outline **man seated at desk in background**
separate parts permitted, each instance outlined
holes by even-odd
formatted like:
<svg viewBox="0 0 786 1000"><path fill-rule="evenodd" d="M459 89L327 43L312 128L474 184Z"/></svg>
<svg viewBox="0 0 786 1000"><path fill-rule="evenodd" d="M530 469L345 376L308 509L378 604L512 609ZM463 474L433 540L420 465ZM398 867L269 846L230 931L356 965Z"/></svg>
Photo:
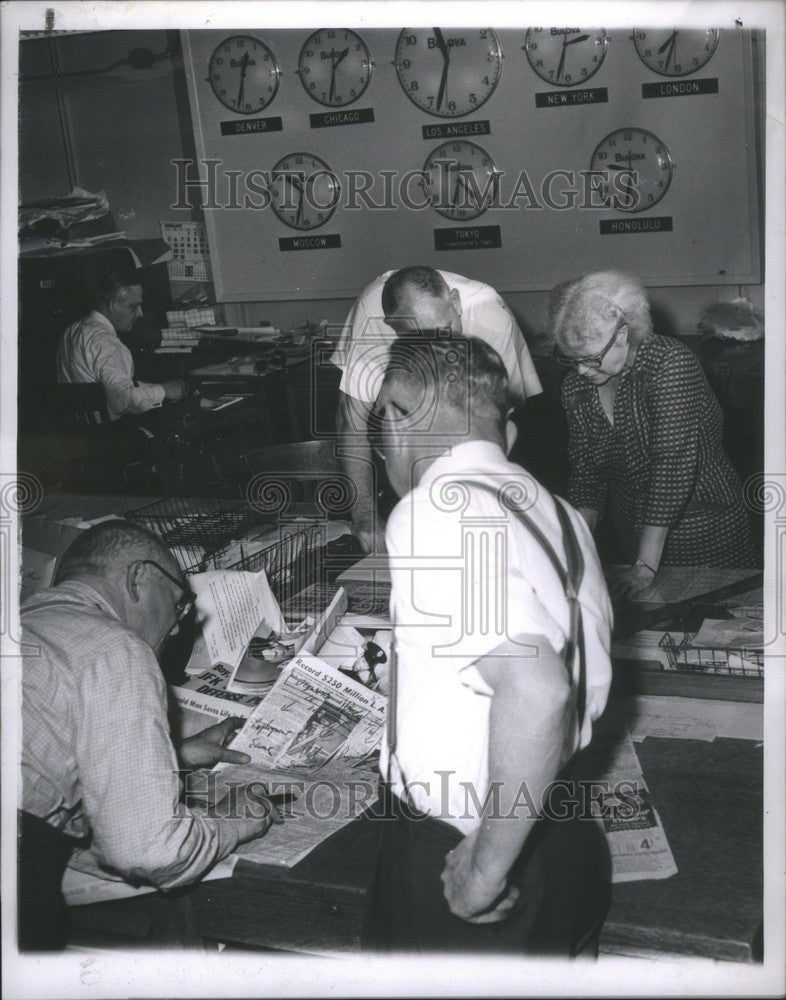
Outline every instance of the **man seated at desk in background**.
<svg viewBox="0 0 786 1000"><path fill-rule="evenodd" d="M426 342L408 338L391 346L389 364L378 399L384 464L399 501L386 524L395 648L391 656L387 738L379 764L394 821L379 822L380 852L368 909L367 944L375 948L422 951L480 951L574 955L595 949L610 895L610 862L604 835L594 820L538 818L547 791L577 750L590 742L593 722L603 712L609 691L611 607L591 534L577 510L555 498L521 468L506 460L505 451L513 436L508 422L507 377L499 355L478 339L459 340ZM563 579L572 562L584 570L569 576L569 589ZM561 808L559 793L550 799L554 817ZM574 587L575 605L565 594Z"/></svg>
<svg viewBox="0 0 786 1000"><path fill-rule="evenodd" d="M96 307L89 314L66 329L58 345L56 367L57 383L100 383L105 390L109 417L114 422L124 416L141 414L161 405L165 399L175 401L182 399L185 393L185 384L181 379L158 383L139 383L134 377L134 365L131 353L117 334L128 333L142 315L143 292L137 272L128 269L111 271L98 281Z"/></svg>
<svg viewBox="0 0 786 1000"><path fill-rule="evenodd" d="M19 869L19 945L22 950L55 950L67 943L67 914L60 887L71 850L86 845L101 868L132 883L168 888L193 882L240 843L264 833L277 813L264 798L242 810L243 819L199 816L182 806L178 770L208 767L218 762L247 763L248 756L222 747L242 721L232 718L182 742L177 755L169 735L166 686L157 661L166 640L190 608L194 598L171 553L152 533L127 521L111 520L93 527L76 539L60 559L53 586L34 595L21 609L23 637L29 653L22 661L22 803Z"/></svg>
<svg viewBox="0 0 786 1000"><path fill-rule="evenodd" d="M365 551L382 550L384 528L378 521L371 450L367 434L368 421L380 388L390 346L399 335L420 330L450 330L451 334L478 337L496 350L507 370L512 406L523 406L524 400L541 392L542 388L522 334L513 315L495 290L484 283L456 274L424 266L412 266L378 276L363 290L350 311L331 362L342 370L337 419L338 442L345 473L354 480L357 490L357 499L352 511L354 531Z"/></svg>

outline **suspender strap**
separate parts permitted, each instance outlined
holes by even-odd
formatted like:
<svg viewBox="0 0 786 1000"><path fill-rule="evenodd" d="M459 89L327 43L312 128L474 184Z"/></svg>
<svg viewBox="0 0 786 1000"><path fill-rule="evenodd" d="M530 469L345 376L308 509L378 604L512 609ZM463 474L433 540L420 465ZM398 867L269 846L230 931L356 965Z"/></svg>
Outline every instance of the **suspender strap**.
<svg viewBox="0 0 786 1000"><path fill-rule="evenodd" d="M554 502L562 533L567 569L563 565L547 538L527 513L506 503L505 508L515 515L537 542L549 560L559 579L569 604L569 630L564 652L564 660L570 683L573 684L573 664L577 650L579 657L579 674L576 686L576 704L579 732L582 728L586 710L586 658L581 605L578 596L585 569L584 558L573 525L561 499L555 496ZM390 683L388 700L387 738L388 752L387 784L391 785L391 763L396 752L397 738L397 655L395 639L395 622L393 622L390 663ZM492 494L500 501L498 491L483 483L463 480L464 484Z"/></svg>
<svg viewBox="0 0 786 1000"><path fill-rule="evenodd" d="M573 664L577 650L579 655L579 675L577 685L577 702L576 707L579 727L581 731L586 710L586 659L581 605L578 596L585 568L583 555L573 526L561 499L555 496L554 500L557 516L561 527L567 565L565 569L547 538L527 513L505 502L504 507L515 515L538 543L554 568L562 586L569 605L569 631L564 653L564 660L571 684L573 683ZM464 484L493 494L503 507L498 491L484 483L463 480Z"/></svg>

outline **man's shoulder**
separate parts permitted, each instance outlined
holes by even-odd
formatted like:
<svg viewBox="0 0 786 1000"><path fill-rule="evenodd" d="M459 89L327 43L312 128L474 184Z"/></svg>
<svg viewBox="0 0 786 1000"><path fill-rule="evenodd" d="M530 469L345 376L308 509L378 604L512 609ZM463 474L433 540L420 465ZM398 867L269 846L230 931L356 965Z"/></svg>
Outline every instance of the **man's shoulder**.
<svg viewBox="0 0 786 1000"><path fill-rule="evenodd" d="M155 660L155 655L149 645L134 631L118 619L108 614L98 605L75 600L72 596L53 587L36 595L22 607L20 617L23 629L34 636L37 642L64 648L73 643L81 662L94 662L104 657L108 659L118 656L131 657L137 660Z"/></svg>

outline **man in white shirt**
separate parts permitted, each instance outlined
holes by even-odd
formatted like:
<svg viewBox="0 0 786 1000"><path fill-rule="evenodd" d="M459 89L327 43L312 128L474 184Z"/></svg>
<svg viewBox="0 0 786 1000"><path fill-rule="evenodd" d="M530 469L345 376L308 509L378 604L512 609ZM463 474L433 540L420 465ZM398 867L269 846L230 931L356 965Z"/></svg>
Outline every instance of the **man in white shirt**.
<svg viewBox="0 0 786 1000"><path fill-rule="evenodd" d="M142 288L136 272L129 270L117 270L105 275L98 283L98 305L85 317L67 328L59 342L56 363L57 382L62 383L99 383L104 387L110 419L115 421L124 416L144 413L161 405L165 398L175 401L183 398L185 387L180 379L159 384L137 382L134 377L134 366L131 353L118 337L118 333L128 333L142 314Z"/></svg>
<svg viewBox="0 0 786 1000"><path fill-rule="evenodd" d="M464 341L400 341L394 346L379 397L382 449L388 476L400 499L387 524L395 645L390 681L389 732L379 768L388 783L393 820L380 822L381 850L370 902L367 944L397 950L476 950L576 954L596 944L608 902L610 874L607 846L596 822L580 815L561 823L549 817L563 807L567 789L554 784L577 749L590 743L593 722L603 711L609 690L611 607L592 538L578 511L556 499L522 469L506 460L507 378L499 357L485 344L471 337ZM583 571L573 605L563 577L571 552ZM585 656L569 645L576 608L582 613Z"/></svg>
<svg viewBox="0 0 786 1000"><path fill-rule="evenodd" d="M523 336L513 315L495 290L486 284L460 275L423 266L412 266L380 275L363 290L350 311L331 361L342 370L337 421L340 456L357 489L357 499L352 511L354 531L366 551L382 548L382 527L376 516L373 466L367 433L368 421L382 382L390 346L398 335L425 330L449 331L451 335L477 336L497 351L507 371L512 405L521 408L525 399L540 393L542 389Z"/></svg>

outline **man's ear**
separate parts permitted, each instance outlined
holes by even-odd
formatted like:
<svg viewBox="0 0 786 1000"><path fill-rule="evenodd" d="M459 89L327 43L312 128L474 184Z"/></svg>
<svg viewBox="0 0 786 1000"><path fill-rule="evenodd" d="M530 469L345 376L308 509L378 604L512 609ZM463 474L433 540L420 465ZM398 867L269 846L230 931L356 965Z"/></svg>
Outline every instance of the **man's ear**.
<svg viewBox="0 0 786 1000"><path fill-rule="evenodd" d="M138 560L131 563L128 567L126 573L126 590L130 599L133 603L137 603L141 600L143 584L142 576L146 569L145 565Z"/></svg>
<svg viewBox="0 0 786 1000"><path fill-rule="evenodd" d="M459 291L454 288L449 290L449 301L459 317L462 315L462 305Z"/></svg>
<svg viewBox="0 0 786 1000"><path fill-rule="evenodd" d="M518 429L516 425L512 420L508 419L505 426L506 450L506 455L509 455L517 439L518 433Z"/></svg>

